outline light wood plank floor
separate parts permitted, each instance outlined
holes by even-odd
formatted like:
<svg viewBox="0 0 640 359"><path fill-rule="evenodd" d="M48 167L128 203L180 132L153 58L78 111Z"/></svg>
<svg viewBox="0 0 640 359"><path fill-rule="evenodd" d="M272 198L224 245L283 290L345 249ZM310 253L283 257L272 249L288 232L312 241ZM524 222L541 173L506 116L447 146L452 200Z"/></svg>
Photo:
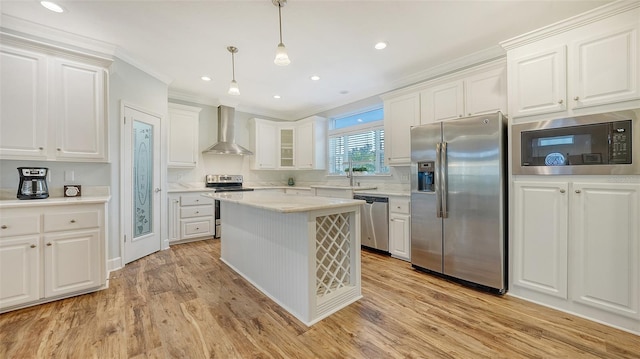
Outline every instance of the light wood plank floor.
<svg viewBox="0 0 640 359"><path fill-rule="evenodd" d="M362 260L363 299L311 327L307 328L219 261L220 247L218 239L177 245L137 261L111 274L110 289L0 315L0 358L421 358L640 358L640 337L602 325L506 296L500 297L470 289L412 270L409 263L363 251Z"/></svg>

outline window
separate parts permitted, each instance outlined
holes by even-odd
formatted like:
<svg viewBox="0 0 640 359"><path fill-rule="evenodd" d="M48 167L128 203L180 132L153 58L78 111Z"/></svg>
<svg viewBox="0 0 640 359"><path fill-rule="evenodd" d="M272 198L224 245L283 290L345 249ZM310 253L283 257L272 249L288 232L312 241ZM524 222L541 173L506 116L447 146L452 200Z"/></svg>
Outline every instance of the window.
<svg viewBox="0 0 640 359"><path fill-rule="evenodd" d="M389 174L389 168L384 165L384 140L383 109L378 109L344 117L334 119L331 124L331 129L329 133L329 175L344 175L348 170L350 161L352 162L353 170L366 175Z"/></svg>

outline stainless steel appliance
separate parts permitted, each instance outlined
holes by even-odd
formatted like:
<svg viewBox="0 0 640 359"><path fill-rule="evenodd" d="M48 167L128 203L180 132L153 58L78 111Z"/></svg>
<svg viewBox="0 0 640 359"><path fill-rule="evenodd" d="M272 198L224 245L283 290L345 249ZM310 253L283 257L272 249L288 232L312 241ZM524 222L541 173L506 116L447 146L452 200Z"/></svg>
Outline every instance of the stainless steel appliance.
<svg viewBox="0 0 640 359"><path fill-rule="evenodd" d="M450 278L501 294L506 291L506 183L505 147L506 143L506 120L500 112L494 114L471 117L413 127L411 131L411 261L413 267Z"/></svg>
<svg viewBox="0 0 640 359"><path fill-rule="evenodd" d="M637 155L640 145L640 109L582 116L530 123L512 125L513 161L513 173L517 175L534 175L586 174L610 175L621 174L625 175L640 174L640 162L638 158L633 158L634 147Z"/></svg>
<svg viewBox="0 0 640 359"><path fill-rule="evenodd" d="M239 191L253 191L253 188L248 188L243 186L243 175L214 175L210 174L205 176L205 183L207 188L213 188L215 193ZM215 231L214 238L220 238L221 234L220 207L220 200L215 200Z"/></svg>
<svg viewBox="0 0 640 359"><path fill-rule="evenodd" d="M361 217L361 245L381 251L385 252L389 252L389 226L388 203L388 198L384 197L361 195L354 195L354 199L364 200L367 202L362 206Z"/></svg>
<svg viewBox="0 0 640 359"><path fill-rule="evenodd" d="M49 197L47 182L47 178L48 168L18 167L17 169L19 173L20 177L19 185L17 193L17 198L22 200L29 199L43 199Z"/></svg>

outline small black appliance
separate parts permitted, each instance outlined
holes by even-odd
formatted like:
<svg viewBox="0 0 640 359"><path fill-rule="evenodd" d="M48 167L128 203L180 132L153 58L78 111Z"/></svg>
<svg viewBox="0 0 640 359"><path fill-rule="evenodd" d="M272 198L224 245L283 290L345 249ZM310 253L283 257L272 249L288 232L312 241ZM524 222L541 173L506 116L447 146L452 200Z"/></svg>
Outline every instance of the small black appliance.
<svg viewBox="0 0 640 359"><path fill-rule="evenodd" d="M17 194L17 198L22 200L29 199L43 199L49 197L48 187L46 181L46 177L48 172L48 168L19 167L18 170L20 177L19 187Z"/></svg>

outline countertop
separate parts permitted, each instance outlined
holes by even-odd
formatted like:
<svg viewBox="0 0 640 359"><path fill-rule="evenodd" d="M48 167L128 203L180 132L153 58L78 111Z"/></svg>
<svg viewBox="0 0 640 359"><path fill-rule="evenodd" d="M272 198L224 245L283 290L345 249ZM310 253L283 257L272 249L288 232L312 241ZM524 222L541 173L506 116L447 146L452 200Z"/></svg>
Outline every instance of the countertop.
<svg viewBox="0 0 640 359"><path fill-rule="evenodd" d="M61 205L93 204L101 203L105 203L110 200L111 196L84 196L80 197L50 197L46 199L20 200L17 199L13 200L0 200L0 209L5 208L24 208L44 206Z"/></svg>
<svg viewBox="0 0 640 359"><path fill-rule="evenodd" d="M310 188L332 189L345 190L351 190L361 192L359 191L368 190L372 190L377 188L377 186L369 185L371 186L352 186L332 185L310 185Z"/></svg>
<svg viewBox="0 0 640 359"><path fill-rule="evenodd" d="M368 190L358 191L354 194L360 195L383 196L407 197L410 197L410 191L390 190L380 189L376 189L374 190Z"/></svg>
<svg viewBox="0 0 640 359"><path fill-rule="evenodd" d="M359 200L321 197L272 193L256 192L237 192L207 193L202 195L227 202L235 203L282 213L286 213L307 212L315 210L346 207L363 204L365 201Z"/></svg>

